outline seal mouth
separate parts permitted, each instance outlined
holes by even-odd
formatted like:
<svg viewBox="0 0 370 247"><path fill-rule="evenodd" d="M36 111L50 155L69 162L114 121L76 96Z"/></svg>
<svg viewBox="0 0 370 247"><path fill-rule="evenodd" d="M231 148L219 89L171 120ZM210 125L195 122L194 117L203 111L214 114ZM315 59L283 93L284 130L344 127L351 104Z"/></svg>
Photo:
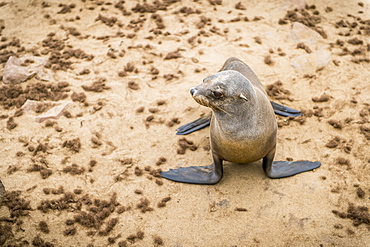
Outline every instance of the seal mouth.
<svg viewBox="0 0 370 247"><path fill-rule="evenodd" d="M192 94L193 99L199 104L210 108L215 111L222 111L230 116L232 115L220 107L216 105L212 104L211 103L207 98L203 95Z"/></svg>
<svg viewBox="0 0 370 247"><path fill-rule="evenodd" d="M198 88L191 88L190 91L190 93L194 100L199 104L210 108L213 109L213 107L210 102L208 98L201 93L198 92Z"/></svg>
<svg viewBox="0 0 370 247"><path fill-rule="evenodd" d="M199 89L196 87L190 89L190 93L195 101L199 104L203 106L208 107L215 111L221 111L225 113L230 116L232 116L233 115L229 113L216 104L212 104L212 100L211 102L206 96L201 93L199 93Z"/></svg>
<svg viewBox="0 0 370 247"><path fill-rule="evenodd" d="M209 101L205 96L201 95L196 95L192 94L193 99L199 104L204 106L212 108L212 107Z"/></svg>

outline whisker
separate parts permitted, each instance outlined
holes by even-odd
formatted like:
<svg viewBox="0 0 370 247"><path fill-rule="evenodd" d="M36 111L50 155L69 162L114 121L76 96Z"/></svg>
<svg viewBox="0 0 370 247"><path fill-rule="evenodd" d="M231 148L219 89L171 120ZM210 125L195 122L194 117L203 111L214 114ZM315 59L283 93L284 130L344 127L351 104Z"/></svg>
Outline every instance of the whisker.
<svg viewBox="0 0 370 247"><path fill-rule="evenodd" d="M208 107L215 111L217 111L218 110L223 112L230 116L231 116L233 115L229 113L220 107L209 104L211 103L203 96L199 97L193 97L195 101L201 105Z"/></svg>
<svg viewBox="0 0 370 247"><path fill-rule="evenodd" d="M216 108L216 109L221 111L225 113L230 116L231 116L233 115L229 113L223 109L219 107Z"/></svg>

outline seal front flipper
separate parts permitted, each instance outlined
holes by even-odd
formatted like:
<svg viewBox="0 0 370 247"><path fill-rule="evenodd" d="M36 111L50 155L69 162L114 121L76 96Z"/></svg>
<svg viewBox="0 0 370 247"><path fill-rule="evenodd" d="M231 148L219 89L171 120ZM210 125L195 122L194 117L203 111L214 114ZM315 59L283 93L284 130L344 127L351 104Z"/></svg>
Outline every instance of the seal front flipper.
<svg viewBox="0 0 370 247"><path fill-rule="evenodd" d="M297 117L302 115L302 112L288 107L277 103L275 102L270 101L271 104L275 113L275 114L287 117Z"/></svg>
<svg viewBox="0 0 370 247"><path fill-rule="evenodd" d="M271 165L271 167L267 167L265 170L266 175L271 178L282 178L292 176L297 174L315 169L321 166L321 163L317 161L316 162L306 161L296 161L292 162L288 161L273 161Z"/></svg>
<svg viewBox="0 0 370 247"><path fill-rule="evenodd" d="M210 113L201 117L196 120L179 127L177 130L176 136L177 135L186 135L201 129L206 127L210 125L211 117L211 113Z"/></svg>
<svg viewBox="0 0 370 247"><path fill-rule="evenodd" d="M185 167L181 167L177 169L171 169L165 172L161 172L161 177L177 182L187 183L194 184L201 184L210 185L218 183L222 177L222 167L218 168L214 164L207 166L197 166Z"/></svg>

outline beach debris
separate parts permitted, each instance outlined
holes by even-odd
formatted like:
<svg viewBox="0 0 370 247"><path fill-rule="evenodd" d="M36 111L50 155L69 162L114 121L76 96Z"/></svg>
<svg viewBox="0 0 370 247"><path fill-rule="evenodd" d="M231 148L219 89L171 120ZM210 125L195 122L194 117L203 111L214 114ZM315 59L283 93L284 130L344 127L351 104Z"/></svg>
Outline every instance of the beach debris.
<svg viewBox="0 0 370 247"><path fill-rule="evenodd" d="M312 74L316 72L317 71L321 70L328 65L331 60L331 52L325 49L321 49L321 50L304 55L298 56L292 59L291 64L296 70L300 71L305 74Z"/></svg>
<svg viewBox="0 0 370 247"><path fill-rule="evenodd" d="M37 79L45 81L55 81L52 75L44 70L44 66L47 60L45 58L34 56L25 56L18 58L14 56L10 56L3 70L3 77L2 79L5 84L18 84L25 81L35 75Z"/></svg>
<svg viewBox="0 0 370 247"><path fill-rule="evenodd" d="M290 38L295 44L302 46L302 43L305 47L309 47L309 53L307 48L305 49L308 54L296 56L291 60L291 64L296 70L301 72L305 74L311 74L317 71L322 69L330 63L331 59L331 53L328 48L328 46L320 34L303 24L298 22L293 22Z"/></svg>
<svg viewBox="0 0 370 247"><path fill-rule="evenodd" d="M323 46L326 46L326 43L323 38L319 33L307 26L299 22L294 22L292 26L291 32L289 38L294 42L298 44L299 43L304 43L308 45L315 50L319 49Z"/></svg>
<svg viewBox="0 0 370 247"><path fill-rule="evenodd" d="M284 4L282 4L281 9L285 10L288 9L297 8L299 10L306 9L304 8L308 5L307 4L305 0L286 0Z"/></svg>
<svg viewBox="0 0 370 247"><path fill-rule="evenodd" d="M47 102L49 103L31 100L27 100L22 107L23 111L26 113L32 110L35 111L42 104L47 104L52 107L47 111L43 114L35 117L35 121L40 123L46 120L51 119L58 119L63 113L65 109L71 102L72 101Z"/></svg>

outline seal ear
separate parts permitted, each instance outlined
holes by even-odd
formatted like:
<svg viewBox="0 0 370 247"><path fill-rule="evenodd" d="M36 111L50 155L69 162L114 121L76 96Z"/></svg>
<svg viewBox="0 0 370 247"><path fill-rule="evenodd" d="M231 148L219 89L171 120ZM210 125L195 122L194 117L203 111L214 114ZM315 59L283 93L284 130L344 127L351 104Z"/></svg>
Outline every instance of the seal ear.
<svg viewBox="0 0 370 247"><path fill-rule="evenodd" d="M245 96L241 93L239 97L245 100L246 101L248 101L247 97Z"/></svg>

